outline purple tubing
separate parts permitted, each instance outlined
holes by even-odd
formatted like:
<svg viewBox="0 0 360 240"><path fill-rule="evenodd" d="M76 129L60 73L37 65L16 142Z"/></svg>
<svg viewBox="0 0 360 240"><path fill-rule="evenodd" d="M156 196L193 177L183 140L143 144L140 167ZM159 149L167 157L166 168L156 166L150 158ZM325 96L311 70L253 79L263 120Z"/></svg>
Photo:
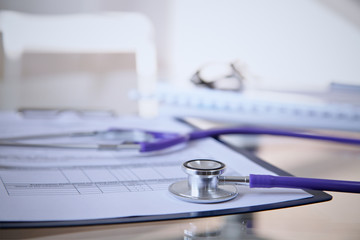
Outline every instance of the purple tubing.
<svg viewBox="0 0 360 240"><path fill-rule="evenodd" d="M149 132L158 139L156 142L146 142L140 143L140 152L148 152L165 149L172 146L189 141L199 139L227 134L265 134L270 135L291 137L320 140L328 141L346 144L351 144L360 145L360 139L350 138L345 138L329 136L321 135L314 135L309 133L293 132L285 130L274 129L268 128L244 127L236 127L234 128L222 128L206 130L201 130L192 132L187 135L182 135L174 133L167 133Z"/></svg>
<svg viewBox="0 0 360 240"><path fill-rule="evenodd" d="M337 137L321 135L314 135L309 133L293 132L285 130L273 129L267 128L245 127L237 127L233 128L224 128L205 130L195 131L189 134L190 140L200 139L203 138L221 135L226 134L261 134L292 137L300 138L320 140L336 142L339 143L360 145L360 139L346 138Z"/></svg>
<svg viewBox="0 0 360 240"><path fill-rule="evenodd" d="M187 135L183 135L174 133L148 132L154 136L158 140L154 142L144 142L140 143L140 152L147 152L165 149L172 146L189 141L194 140L222 135L231 134L262 134L280 136L294 137L299 138L319 140L329 141L346 144L351 144L360 145L360 139L348 138L335 137L331 136L319 135L315 135L308 133L295 132L284 130L266 128L246 127L237 127L233 128L224 128L205 130L200 130L192 132Z"/></svg>
<svg viewBox="0 0 360 240"><path fill-rule="evenodd" d="M183 143L187 142L188 140L188 136L186 135L178 135L176 136L172 136L171 138L167 139L162 139L158 140L155 142L145 142L139 143L140 145L140 152L148 152L166 149L173 146Z"/></svg>
<svg viewBox="0 0 360 240"><path fill-rule="evenodd" d="M250 188L270 188L274 187L289 188L293 188L308 189L326 191L348 192L353 193L360 193L360 182L352 181L329 180L325 179L305 178L294 177L286 176L280 176L262 175L250 174Z"/></svg>

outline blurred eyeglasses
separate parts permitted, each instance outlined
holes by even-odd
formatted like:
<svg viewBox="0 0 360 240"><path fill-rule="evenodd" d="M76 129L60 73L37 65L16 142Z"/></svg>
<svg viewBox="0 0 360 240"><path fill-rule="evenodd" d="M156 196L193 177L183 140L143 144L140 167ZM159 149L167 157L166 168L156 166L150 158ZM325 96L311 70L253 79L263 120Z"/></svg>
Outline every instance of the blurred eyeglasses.
<svg viewBox="0 0 360 240"><path fill-rule="evenodd" d="M243 89L244 85L244 77L240 71L238 64L235 62L230 64L220 63L216 63L208 64L199 69L191 78L191 80L195 85L209 88L213 89L238 91Z"/></svg>

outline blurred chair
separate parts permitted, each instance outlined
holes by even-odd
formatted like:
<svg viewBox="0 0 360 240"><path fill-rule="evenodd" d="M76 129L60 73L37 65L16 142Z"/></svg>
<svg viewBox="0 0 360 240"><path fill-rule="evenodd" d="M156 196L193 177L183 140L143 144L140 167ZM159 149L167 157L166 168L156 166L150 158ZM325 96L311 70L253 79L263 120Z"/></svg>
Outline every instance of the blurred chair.
<svg viewBox="0 0 360 240"><path fill-rule="evenodd" d="M141 92L146 94L154 88L156 79L157 65L153 27L150 21L144 15L137 13L114 12L89 14L49 15L38 15L6 11L0 11L0 30L2 34L3 64L3 78L1 82L1 95L0 108L12 110L23 107L70 108L106 108L120 113L134 103L130 101L126 95L129 87L136 87ZM70 78L66 75L56 73L45 76L46 80L40 80L36 77L32 79L25 79L22 73L24 69L24 53L57 54L73 54L84 55L83 61L87 59L88 54L124 54L128 56L133 56L134 66L135 82L126 74L115 80L86 80L82 74ZM155 109L154 103L140 102L136 106L139 114L145 116L151 114ZM125 65L133 60L129 57L129 60L124 60ZM103 64L101 57L98 64ZM34 60L30 59L30 63L34 64ZM46 63L43 68L47 68Z"/></svg>

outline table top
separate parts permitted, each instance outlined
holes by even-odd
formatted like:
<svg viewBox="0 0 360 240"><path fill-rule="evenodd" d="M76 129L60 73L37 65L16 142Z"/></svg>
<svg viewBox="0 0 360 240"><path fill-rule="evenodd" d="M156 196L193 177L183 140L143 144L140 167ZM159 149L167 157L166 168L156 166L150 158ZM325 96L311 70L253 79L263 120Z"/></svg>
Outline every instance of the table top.
<svg viewBox="0 0 360 240"><path fill-rule="evenodd" d="M252 213L214 217L140 223L118 224L73 227L0 229L0 239L118 239L328 239L360 239L360 194L341 193L331 192L333 200L326 202L302 206ZM263 136L228 136L223 139L236 146L245 148L271 164L296 176L345 180L359 181L360 163L360 148L356 146L345 145L311 140L291 139L285 137ZM353 133L335 132L335 134L348 135L360 138L360 133Z"/></svg>

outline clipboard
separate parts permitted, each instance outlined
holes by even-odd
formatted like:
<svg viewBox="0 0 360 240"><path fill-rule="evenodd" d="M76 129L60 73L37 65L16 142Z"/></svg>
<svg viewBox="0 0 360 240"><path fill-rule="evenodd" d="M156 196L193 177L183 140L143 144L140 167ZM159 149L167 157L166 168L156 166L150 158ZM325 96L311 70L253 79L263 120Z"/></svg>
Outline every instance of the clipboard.
<svg viewBox="0 0 360 240"><path fill-rule="evenodd" d="M19 228L42 227L58 227L73 226L96 225L107 224L130 223L170 220L197 218L218 216L234 214L241 214L261 211L278 209L304 205L332 200L332 196L324 192L308 190L307 193L311 195L310 197L288 201L253 206L228 208L229 209L220 209L215 211L211 210L205 211L186 212L171 214L163 214L140 216L142 215L116 218L93 219L79 220L55 221L6 221L0 222L0 228ZM246 151L230 145L217 139L221 144L231 149L244 156L249 160L268 170L269 170L279 175L290 176L290 174L266 162ZM189 124L189 123L181 119L175 119L183 124Z"/></svg>

